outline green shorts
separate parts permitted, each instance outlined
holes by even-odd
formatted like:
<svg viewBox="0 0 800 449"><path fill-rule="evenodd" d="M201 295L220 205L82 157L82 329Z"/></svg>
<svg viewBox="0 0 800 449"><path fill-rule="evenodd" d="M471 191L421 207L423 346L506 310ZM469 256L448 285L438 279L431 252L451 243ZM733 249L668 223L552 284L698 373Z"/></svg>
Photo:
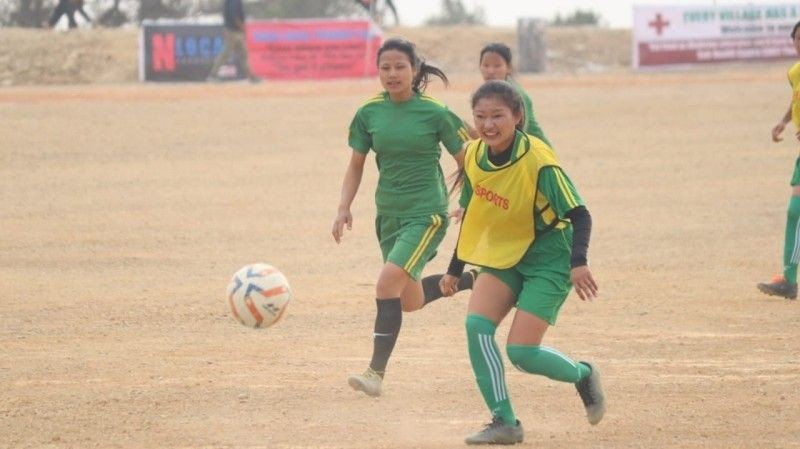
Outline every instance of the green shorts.
<svg viewBox="0 0 800 449"><path fill-rule="evenodd" d="M490 268L481 268L480 275L487 273L496 277L509 287L517 298L517 308L533 314L552 325L556 322L558 314L572 286L570 275L570 262L572 235L572 229L569 227L563 230L553 229L540 236L518 264L511 268L501 270Z"/></svg>
<svg viewBox="0 0 800 449"><path fill-rule="evenodd" d="M403 218L383 216L377 216L375 221L376 231L384 262L391 262L404 269L413 280L418 280L425 265L436 255L436 251L445 235L448 224L448 216L441 214L429 215Z"/></svg>
<svg viewBox="0 0 800 449"><path fill-rule="evenodd" d="M798 157L795 162L795 166L794 169L790 183L791 186L795 186L800 185L800 157Z"/></svg>

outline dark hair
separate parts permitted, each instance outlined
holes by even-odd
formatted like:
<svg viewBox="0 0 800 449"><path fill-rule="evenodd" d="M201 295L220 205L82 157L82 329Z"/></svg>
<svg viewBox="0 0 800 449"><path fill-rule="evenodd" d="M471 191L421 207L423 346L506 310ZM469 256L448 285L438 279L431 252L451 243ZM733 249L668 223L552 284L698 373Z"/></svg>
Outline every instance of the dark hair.
<svg viewBox="0 0 800 449"><path fill-rule="evenodd" d="M488 80L474 92L471 98L471 107L474 109L476 105L481 99L493 97L498 99L511 109L512 113L517 114L521 114L522 118L516 126L520 131L524 131L524 112L525 114L524 104L521 96L515 87L506 81L500 80Z"/></svg>
<svg viewBox="0 0 800 449"><path fill-rule="evenodd" d="M524 103L521 96L514 86L507 81L499 80L490 80L481 85L473 94L471 98L471 108L474 109L480 100L488 98L496 98L506 105L514 114L519 114L521 118L514 128L524 133L525 115ZM463 186L464 170L463 168L452 175L453 182L450 194L454 193Z"/></svg>
<svg viewBox="0 0 800 449"><path fill-rule="evenodd" d="M427 63L417 56L414 44L404 39L398 38L393 38L385 41L378 51L376 64L377 65L383 52L390 50L394 50L402 52L407 56L412 65L416 70L416 75L412 81L412 90L416 92L423 92L426 88L431 79L431 76L435 76L441 79L446 86L449 85L449 81L443 71L438 68Z"/></svg>
<svg viewBox="0 0 800 449"><path fill-rule="evenodd" d="M512 56L511 49L505 44L496 42L494 43L490 43L483 47L480 53L479 63L483 58L486 53L496 53L501 56L508 65L512 65Z"/></svg>
<svg viewBox="0 0 800 449"><path fill-rule="evenodd" d="M791 38L794 39L798 30L799 27L800 29L800 21L798 21L794 26L790 35Z"/></svg>
<svg viewBox="0 0 800 449"><path fill-rule="evenodd" d="M512 60L512 53L510 48L506 44L495 42L496 43L491 43L484 46L480 53L479 64L483 59L484 55L487 53L495 53L499 55L505 62L509 67L513 69ZM509 72L509 76L511 76Z"/></svg>

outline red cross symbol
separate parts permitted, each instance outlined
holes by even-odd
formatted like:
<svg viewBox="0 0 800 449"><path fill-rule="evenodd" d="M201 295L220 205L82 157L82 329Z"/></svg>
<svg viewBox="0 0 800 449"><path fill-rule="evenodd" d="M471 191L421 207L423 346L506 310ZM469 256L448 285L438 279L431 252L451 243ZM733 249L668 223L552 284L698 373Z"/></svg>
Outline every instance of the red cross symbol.
<svg viewBox="0 0 800 449"><path fill-rule="evenodd" d="M661 35L663 29L670 25L670 22L663 19L661 13L657 13L655 19L655 20L648 22L648 26L653 27L656 31L657 35Z"/></svg>

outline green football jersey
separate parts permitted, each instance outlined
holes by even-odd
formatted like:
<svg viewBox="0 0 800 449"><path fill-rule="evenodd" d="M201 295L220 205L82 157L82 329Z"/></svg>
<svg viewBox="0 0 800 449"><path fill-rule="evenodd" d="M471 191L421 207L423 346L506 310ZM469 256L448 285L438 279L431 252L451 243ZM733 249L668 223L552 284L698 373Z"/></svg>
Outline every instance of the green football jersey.
<svg viewBox="0 0 800 449"><path fill-rule="evenodd" d="M522 98L525 114L525 126L524 130L527 134L534 135L549 145L552 149L552 146L536 120L533 110L532 99L516 81L509 77L508 80L516 89Z"/></svg>
<svg viewBox="0 0 800 449"><path fill-rule="evenodd" d="M355 151L366 155L371 148L375 153L379 176L375 197L378 215L398 217L410 217L437 213L446 214L448 202L444 176L439 162L441 155L440 141L451 155L458 153L469 137L462 120L436 99L424 94L416 93L408 101L396 103L391 100L387 92L382 92L364 103L355 114L349 129L349 145Z"/></svg>

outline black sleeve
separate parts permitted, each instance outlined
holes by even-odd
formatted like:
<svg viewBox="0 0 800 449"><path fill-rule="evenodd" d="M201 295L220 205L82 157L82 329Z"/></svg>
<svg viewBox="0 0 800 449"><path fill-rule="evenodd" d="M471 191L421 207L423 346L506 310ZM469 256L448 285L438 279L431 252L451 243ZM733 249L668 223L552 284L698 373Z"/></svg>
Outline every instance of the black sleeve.
<svg viewBox="0 0 800 449"><path fill-rule="evenodd" d="M454 250L450 263L447 270L447 274L456 277L460 277L463 273L465 266L465 262L461 261L457 256L457 250Z"/></svg>
<svg viewBox="0 0 800 449"><path fill-rule="evenodd" d="M570 264L571 268L587 265L588 263L587 255L592 223L591 217L586 207L581 205L572 209L564 215L570 220L573 227L573 240Z"/></svg>

